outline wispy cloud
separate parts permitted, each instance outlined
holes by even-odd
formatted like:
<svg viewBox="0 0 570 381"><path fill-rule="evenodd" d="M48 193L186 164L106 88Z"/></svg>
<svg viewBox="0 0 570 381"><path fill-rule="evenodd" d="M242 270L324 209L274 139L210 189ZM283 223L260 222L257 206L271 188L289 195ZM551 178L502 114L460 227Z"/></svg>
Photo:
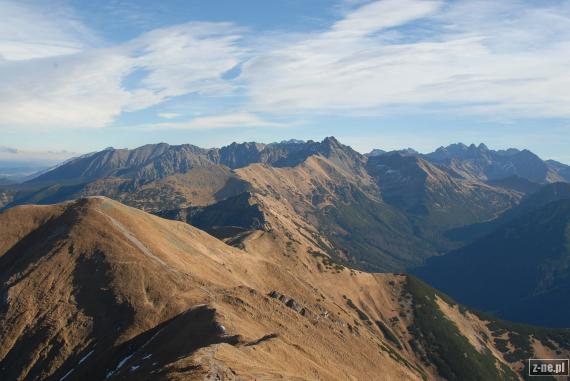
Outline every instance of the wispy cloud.
<svg viewBox="0 0 570 381"><path fill-rule="evenodd" d="M395 27L431 14L442 6L442 1L416 0L384 0L369 3L358 8L349 13L341 20L335 23L329 31L323 35L330 39L349 39L351 40L364 37L387 28Z"/></svg>
<svg viewBox="0 0 570 381"><path fill-rule="evenodd" d="M161 118L168 119L174 119L179 117L182 115L179 113L160 113L157 115Z"/></svg>
<svg viewBox="0 0 570 381"><path fill-rule="evenodd" d="M0 33L0 127L16 129L29 128L96 128L108 125L122 113L140 110L156 105L170 98L191 93L214 95L225 94L232 91L232 87L222 79L223 73L231 69L240 61L243 48L237 44L240 30L227 23L191 23L153 30L125 43L103 47L89 45L81 33L58 28L58 20L51 20L48 15L37 24L49 32L46 36L51 43L40 43L35 34L24 33L15 41L10 33ZM20 26L34 23L41 16L41 12L32 12L23 6L4 6L12 15L16 15ZM15 29L16 24L9 28L3 25L5 15L0 11L0 31Z"/></svg>
<svg viewBox="0 0 570 381"><path fill-rule="evenodd" d="M73 12L67 8L55 7L38 9L28 6L22 1L1 1L0 6L0 60L14 61L57 56L71 54L98 43L98 37L73 18Z"/></svg>
<svg viewBox="0 0 570 381"><path fill-rule="evenodd" d="M61 162L79 154L67 151L43 151L21 150L9 147L0 146L0 162L5 164L10 163L42 163L46 165L52 165L55 163Z"/></svg>
<svg viewBox="0 0 570 381"><path fill-rule="evenodd" d="M257 127L286 127L291 125L291 123L277 122L264 119L254 114L245 112L234 113L215 116L208 116L196 118L188 121L176 122L162 122L138 126L150 130L163 129L207 130L212 129L242 128Z"/></svg>
<svg viewBox="0 0 570 381"><path fill-rule="evenodd" d="M196 94L215 103L219 96L239 96L240 109L248 112L214 117L197 118L189 122L164 122L162 128L227 128L218 126L273 125L255 115L328 114L369 114L415 110L442 110L446 112L498 117L570 117L570 74L570 2L475 1L381 0L369 2L347 1L343 5L344 14L326 28L302 34L283 31L253 32L231 23L194 22L151 30L129 41L116 44L104 42L74 18L71 12L50 12L10 1L0 3L0 128L96 128L112 124L122 113L139 111L183 95Z"/></svg>
<svg viewBox="0 0 570 381"><path fill-rule="evenodd" d="M382 113L401 106L428 108L439 108L482 115L505 114L519 116L570 116L570 99L566 90L570 84L568 69L570 62L570 15L568 2L551 7L513 2L460 1L444 3L438 2L385 0L365 5L351 12L326 31L304 35L284 46L277 43L244 65L241 79L247 83L247 91L255 106L265 111L286 112L339 112L370 110Z"/></svg>

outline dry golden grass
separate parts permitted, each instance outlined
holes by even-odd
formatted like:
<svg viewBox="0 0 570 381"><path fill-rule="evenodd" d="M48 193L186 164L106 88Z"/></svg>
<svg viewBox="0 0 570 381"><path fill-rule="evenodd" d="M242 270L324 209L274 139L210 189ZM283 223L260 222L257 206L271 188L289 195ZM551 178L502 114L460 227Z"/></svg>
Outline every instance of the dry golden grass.
<svg viewBox="0 0 570 381"><path fill-rule="evenodd" d="M0 344L1 375L5 379L23 380L62 379L99 380L103 378L129 380L406 380L439 379L433 365L423 363L408 344L410 334L407 328L413 321L410 301L402 298L406 277L402 275L375 274L324 266L323 257L310 255L309 251L320 250L310 238L313 228L299 217L291 218L291 206L260 196L273 230L269 232L253 231L243 241L243 250L232 247L187 224L162 219L103 197L90 198L53 206L20 206L0 214L0 272L5 297L1 309ZM443 301L439 301L441 310L476 347L484 323L470 316L464 316ZM383 334L375 321L380 321L392 331L401 345L401 349Z"/></svg>

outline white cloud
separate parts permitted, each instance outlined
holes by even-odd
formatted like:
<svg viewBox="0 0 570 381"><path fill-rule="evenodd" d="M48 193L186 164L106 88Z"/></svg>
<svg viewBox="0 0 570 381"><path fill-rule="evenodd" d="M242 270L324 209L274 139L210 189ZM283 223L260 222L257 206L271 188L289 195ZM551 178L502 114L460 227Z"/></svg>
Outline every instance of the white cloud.
<svg viewBox="0 0 570 381"><path fill-rule="evenodd" d="M232 86L222 79L222 74L237 64L242 50L237 43L239 30L227 23L190 23L150 31L133 40L115 46L97 47L88 44L83 36L85 28L79 26L73 30L66 26L77 24L63 18L61 23L23 6L6 4L0 10L8 9L11 16L18 17L18 22L4 25L5 14L0 13L0 33L0 52L10 60L0 60L0 127L13 129L74 128L96 128L108 125L124 112L141 110L160 103L172 97L191 93L210 94L225 94L232 91ZM15 41L9 31L15 31L16 27L34 23L31 28L38 31L21 33ZM42 30L46 31L46 42L38 40ZM142 73L136 80L130 81L136 73Z"/></svg>
<svg viewBox="0 0 570 381"><path fill-rule="evenodd" d="M179 117L182 116L181 114L177 113L160 113L157 115L161 118L168 119L174 119Z"/></svg>
<svg viewBox="0 0 570 381"><path fill-rule="evenodd" d="M128 58L115 51L106 49L102 50L93 50L80 54L15 62L0 63L0 125L17 128L22 127L32 128L57 127L94 128L102 126L111 122L113 118L120 114L124 105L130 101L131 95L121 87L121 79L131 71L132 65Z"/></svg>
<svg viewBox="0 0 570 381"><path fill-rule="evenodd" d="M197 118L187 123L164 123L163 128L220 128L232 125L275 125L255 117L261 113L276 116L295 113L366 114L422 110L505 117L570 117L570 2L532 3L517 1L472 1L384 0L369 2L345 1L346 13L326 29L302 34L283 31L253 33L230 23L194 22L152 30L121 44L105 43L75 19L72 11L34 8L20 2L4 1L0 3L0 129L96 128L112 124L122 113L142 110L181 95L196 94L213 102L226 95L237 96L240 109L249 111L228 116ZM227 79L224 74L238 66L240 74Z"/></svg>
<svg viewBox="0 0 570 381"><path fill-rule="evenodd" d="M43 163L46 165L52 165L55 163L61 162L78 155L79 154L67 151L46 151L20 150L15 148L0 146L0 162L4 163L4 164L12 162L17 163L24 163L28 162L37 163Z"/></svg>
<svg viewBox="0 0 570 381"><path fill-rule="evenodd" d="M414 20L431 14L441 6L441 1L415 0L385 0L374 2L364 5L350 13L343 19L334 24L327 37L332 39L345 38L356 38L366 36L370 34L384 29L401 25Z"/></svg>
<svg viewBox="0 0 570 381"><path fill-rule="evenodd" d="M246 112L237 112L228 114L213 116L207 116L195 118L189 121L179 122L167 122L157 123L141 126L146 129L177 129L200 130L236 128L259 127L285 127L291 125L288 123L284 123L276 122L264 119L254 114Z"/></svg>
<svg viewBox="0 0 570 381"><path fill-rule="evenodd" d="M85 47L87 43L93 43L97 40L95 36L74 19L68 10L54 7L49 9L36 9L26 6L23 2L3 1L0 4L0 58L14 61L71 54L79 51Z"/></svg>
<svg viewBox="0 0 570 381"><path fill-rule="evenodd" d="M244 50L238 44L241 30L228 23L191 23L152 31L126 45L133 50L137 56L134 60L136 66L143 68L148 71L148 75L141 81L141 86L163 98L186 94L190 92L215 93L230 91L231 87L228 82L222 79L222 74L231 69L239 63Z"/></svg>
<svg viewBox="0 0 570 381"><path fill-rule="evenodd" d="M418 0L392 1L387 0L367 4L349 13L328 30L297 37L286 44L277 41L244 65L241 78L256 109L277 112L388 112L401 106L425 109L442 109L486 115L502 114L518 116L570 117L570 76L567 69L570 64L570 3L551 7L514 2L459 1L443 4Z"/></svg>

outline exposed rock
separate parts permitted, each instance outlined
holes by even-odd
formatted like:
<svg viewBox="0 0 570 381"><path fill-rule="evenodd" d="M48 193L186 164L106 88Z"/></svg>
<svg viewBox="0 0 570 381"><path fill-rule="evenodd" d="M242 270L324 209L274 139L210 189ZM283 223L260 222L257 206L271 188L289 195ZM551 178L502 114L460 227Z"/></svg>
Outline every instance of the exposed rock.
<svg viewBox="0 0 570 381"><path fill-rule="evenodd" d="M290 308L305 317L314 319L317 316L308 309L308 308L303 306L294 299L274 290L267 295L272 298L277 299Z"/></svg>

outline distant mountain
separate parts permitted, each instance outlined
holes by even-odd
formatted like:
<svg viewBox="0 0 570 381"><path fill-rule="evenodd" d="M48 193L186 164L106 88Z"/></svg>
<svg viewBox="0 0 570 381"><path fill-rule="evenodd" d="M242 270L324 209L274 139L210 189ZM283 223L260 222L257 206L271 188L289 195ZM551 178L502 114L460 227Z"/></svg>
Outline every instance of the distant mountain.
<svg viewBox="0 0 570 381"><path fill-rule="evenodd" d="M399 154L405 156L416 156L420 155L418 151L417 151L412 148L406 148L404 149L388 151L387 151L379 149L374 149L365 155L369 157L385 155L386 154Z"/></svg>
<svg viewBox="0 0 570 381"><path fill-rule="evenodd" d="M433 164L446 167L466 179L491 182L503 179L518 177L537 183L546 183L563 181L570 182L570 166L551 160L544 161L530 151L512 148L505 150L492 150L482 143L478 145L472 144L468 146L462 143L441 147L431 153L422 154L411 148L387 152L376 148L365 156L372 157L397 153L406 156L415 156L423 158Z"/></svg>
<svg viewBox="0 0 570 381"><path fill-rule="evenodd" d="M511 219L526 213L540 208L554 201L570 199L570 184L559 182L557 183L547 184L541 187L538 191L534 192L521 201L519 206L508 212L508 215L512 216Z"/></svg>
<svg viewBox="0 0 570 381"><path fill-rule="evenodd" d="M273 143L268 145L256 143L234 143L219 149L212 149L210 154L214 162L228 167L234 169L240 168L255 163L261 163L271 165L277 167L291 167L300 164L310 156L320 153L326 155L332 152L333 148L341 144L333 137L328 137L321 142L292 140L279 143ZM358 155L354 150L354 154Z"/></svg>
<svg viewBox="0 0 570 381"><path fill-rule="evenodd" d="M308 226L308 232L316 242L320 242L322 249L337 260L357 267L380 271L402 270L407 267L421 262L423 258L437 254L440 249L440 243L435 232L416 218L383 201L379 187L367 171L365 157L334 139L330 138L313 147L319 150L298 165L286 167L270 166L258 163L236 170L236 174L251 185L251 190L264 213L269 214L274 210L283 210L295 226Z"/></svg>
<svg viewBox="0 0 570 381"><path fill-rule="evenodd" d="M561 178L568 182L570 182L570 166L553 160L547 160L546 163L550 169L557 173Z"/></svg>
<svg viewBox="0 0 570 381"><path fill-rule="evenodd" d="M488 234L511 221L528 213L539 209L554 201L570 199L570 183L553 183L540 186L539 190L530 193L525 196L517 206L507 210L496 218L485 222L468 225L456 228L447 232L448 237L465 242L469 242Z"/></svg>
<svg viewBox="0 0 570 381"><path fill-rule="evenodd" d="M373 149L373 150L366 154L366 156L370 157L379 156L385 154L387 151L380 149Z"/></svg>
<svg viewBox="0 0 570 381"><path fill-rule="evenodd" d="M454 245L442 234L448 229L490 220L518 203L525 193L515 189L488 184L476 178L465 178L446 165L431 163L410 149L373 156L362 155L333 137L327 137L320 142L295 140L269 144L247 143L234 143L221 148L204 149L188 144L172 146L164 143L143 146L132 150L111 148L70 160L19 187L9 205L32 203L48 204L89 196L103 195L153 213L165 213L172 218L200 210L203 217L220 208L246 213L238 208L222 202L230 197L237 201L243 192L250 192L257 201L262 196L271 196L271 202L287 202L299 221L320 229L322 236L332 242L331 255L352 265L377 271L399 271L420 264L423 259L448 250ZM214 226L198 225L211 232ZM197 223L195 218L185 222ZM213 221L209 216L202 221Z"/></svg>
<svg viewBox="0 0 570 381"><path fill-rule="evenodd" d="M303 144L307 141L296 139L290 139L286 140L283 140L279 142L270 143L269 145L278 145L297 144Z"/></svg>
<svg viewBox="0 0 570 381"><path fill-rule="evenodd" d="M264 163L276 166L293 166L301 162L311 155L330 151L330 145L339 143L333 138L328 138L320 142L313 142L291 141L266 145L257 143L233 143L222 148L204 149L188 144L173 146L163 143L146 145L132 150L108 148L102 151L72 159L54 169L31 180L27 184L72 183L83 183L107 177L116 177L132 179L138 184L149 183L176 174L185 173L194 168L215 165L222 165L232 169L243 167L253 163Z"/></svg>
<svg viewBox="0 0 570 381"><path fill-rule="evenodd" d="M235 178L229 169L216 163L216 156L215 152L190 145L171 146L164 143L143 146L133 150L108 148L102 151L74 159L24 184L18 198L19 203L51 203L79 197L95 195L105 195L144 209L153 210L174 208L191 204L201 204L214 202L220 199L246 190L247 186Z"/></svg>
<svg viewBox="0 0 570 381"><path fill-rule="evenodd" d="M85 196L104 195L147 210L171 209L191 205L204 205L245 191L247 187L230 171L255 163L261 163L279 167L288 167L298 165L311 156L321 154L334 156L335 147L341 147L340 143L333 138L327 138L320 142L307 142L291 141L266 145L255 143L234 143L225 147L206 150L189 144L173 146L163 143L143 146L133 150L108 148L102 151L72 159L53 169L38 176L22 185L14 203L52 203ZM347 154L339 156L334 160L343 165L347 164L347 172L355 160L363 161L364 157L351 149Z"/></svg>
<svg viewBox="0 0 570 381"><path fill-rule="evenodd" d="M523 177L518 176L514 175L514 176L505 177L487 181L488 184L494 186L515 191L527 195L534 193L541 189L542 185L538 183L529 180Z"/></svg>
<svg viewBox="0 0 570 381"><path fill-rule="evenodd" d="M116 176L124 176L148 182L173 174L177 170L187 170L200 163L208 161L207 156L207 151L191 145L184 145L172 147L164 143L146 145L133 150L123 149L107 149L85 157L81 157L70 161L28 182L30 184L58 182L70 182L77 183L91 181L105 177Z"/></svg>
<svg viewBox="0 0 570 381"><path fill-rule="evenodd" d="M565 301L566 297L570 291L570 199L561 199L547 204L526 214L520 215L507 224L467 246L443 256L429 259L424 267L417 269L415 273L427 282L463 303L485 311L491 312L503 318L534 324L557 327L566 327L570 319L570 309Z"/></svg>
<svg viewBox="0 0 570 381"><path fill-rule="evenodd" d="M370 157L367 163L368 173L374 178L380 189L383 199L389 203L408 212L418 215L427 217L432 225L452 227L490 219L517 204L523 194L519 192L491 186L480 181L463 178L449 168L432 164L420 157L398 153L390 153L382 155Z"/></svg>
<svg viewBox="0 0 570 381"><path fill-rule="evenodd" d="M439 148L433 152L422 156L430 162L446 166L465 178L489 181L514 176L518 176L534 182L541 183L561 181L567 181L563 176L536 155L528 150L511 149L495 151L482 144L478 146L472 144L468 146L461 143Z"/></svg>

